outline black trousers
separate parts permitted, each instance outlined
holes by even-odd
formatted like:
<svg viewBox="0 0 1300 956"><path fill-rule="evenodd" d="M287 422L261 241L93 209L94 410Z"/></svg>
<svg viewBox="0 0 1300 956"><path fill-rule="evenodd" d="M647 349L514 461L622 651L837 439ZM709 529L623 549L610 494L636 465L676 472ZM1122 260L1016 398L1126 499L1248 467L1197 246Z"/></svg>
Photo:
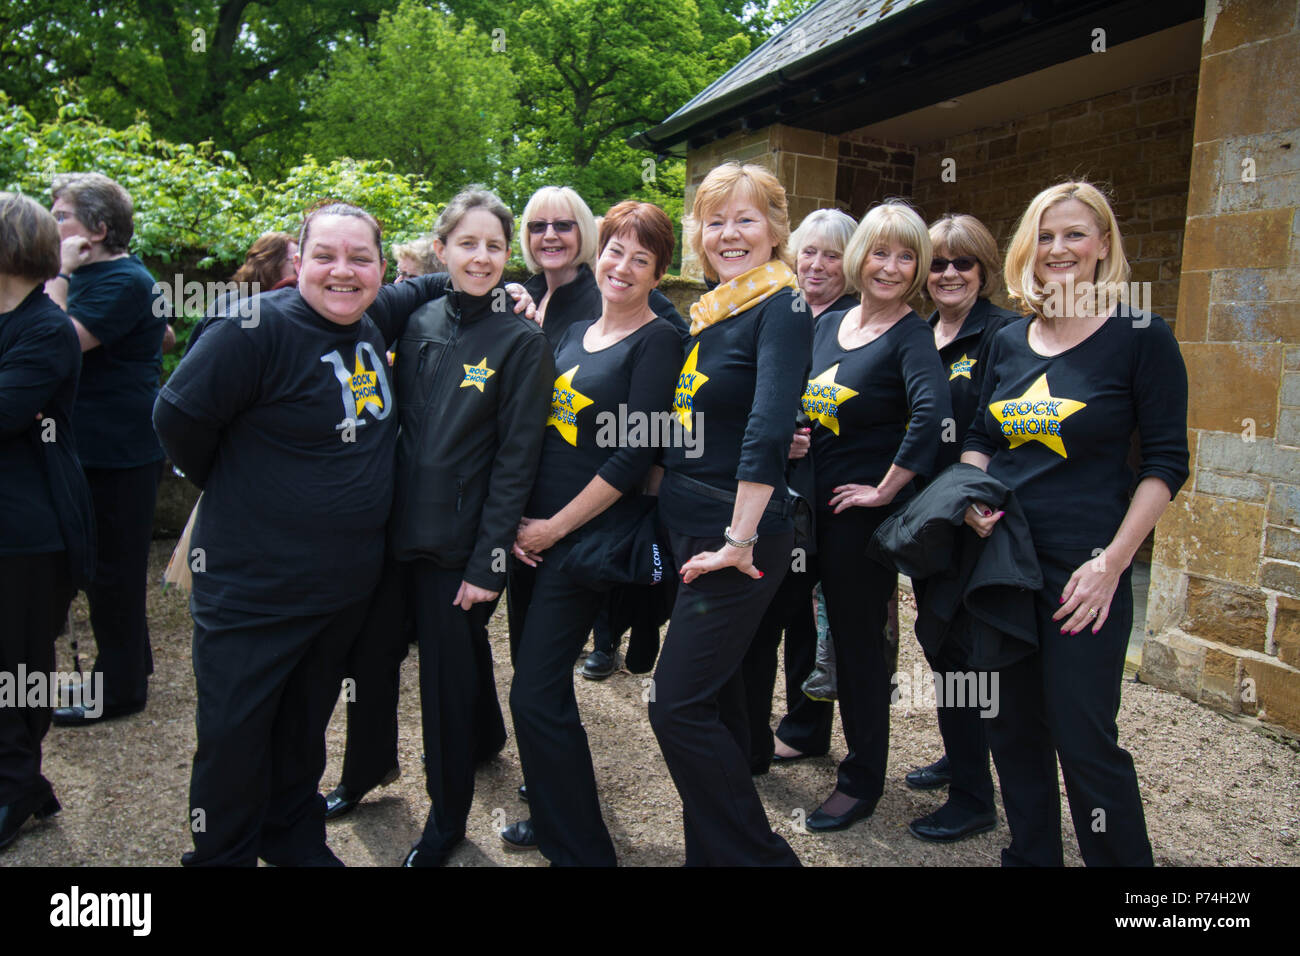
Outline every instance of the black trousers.
<svg viewBox="0 0 1300 956"><path fill-rule="evenodd" d="M750 765L754 772L764 772L772 761L775 741L770 726L773 694L777 669L777 655L783 632L787 713L781 721L776 734L785 744L805 754L823 754L829 750L834 708L833 702L811 700L802 691L802 683L815 667L817 634L811 595L819 577L815 559L811 558L803 570L791 569L778 589L760 623L743 664L750 742Z"/></svg>
<svg viewBox="0 0 1300 956"><path fill-rule="evenodd" d="M159 462L126 469L84 469L93 501L97 534L96 578L86 590L98 653L93 673L103 675L104 707L109 708L142 706L147 699L148 677L154 671L146 613L148 562L158 484L163 464Z"/></svg>
<svg viewBox="0 0 1300 956"><path fill-rule="evenodd" d="M555 866L612 866L617 863L613 844L602 818L588 739L580 719L574 688L574 663L603 604L605 595L580 586L545 562L535 574L527 621L516 654L510 704L521 762L528 789L529 807L540 851Z"/></svg>
<svg viewBox="0 0 1300 956"><path fill-rule="evenodd" d="M0 670L16 681L20 664L28 674L53 672L56 663L55 638L75 592L69 583L66 551L0 557L0 655ZM0 806L6 806L35 793L51 789L41 772L42 741L49 728L55 700L48 700L48 706L27 706L27 686L17 685L14 706L0 705ZM57 688L47 687L47 696Z"/></svg>
<svg viewBox="0 0 1300 956"><path fill-rule="evenodd" d="M990 814L995 812L987 728L991 717L983 716L977 701L964 701L962 707L941 695L936 707L939 729L949 761L952 781L948 789L948 804L969 814ZM951 673L976 674L976 682L985 678L971 666L969 657L970 649L963 635L951 635L933 656L925 650L926 658L932 670L941 676ZM925 602L925 581L914 581L913 586L918 606Z"/></svg>
<svg viewBox="0 0 1300 956"><path fill-rule="evenodd" d="M682 801L687 866L798 865L797 858L784 839L772 830L749 771L749 741L741 664L762 616L789 568L794 533L761 536L755 546L754 565L766 575L757 581L732 568L706 574L679 588L652 686L649 718ZM678 568L694 555L723 547L722 537L696 538L672 532L669 537Z"/></svg>
<svg viewBox="0 0 1300 956"><path fill-rule="evenodd" d="M347 730L341 784L353 793L361 793L375 787L398 763L398 711L401 663L405 660L414 636L413 616L408 611L403 578L396 561L390 558L385 563L380 583L371 601L363 628L348 654L345 675L354 681L354 696L346 702Z"/></svg>
<svg viewBox="0 0 1300 956"><path fill-rule="evenodd" d="M370 598L333 612L310 616L276 616L215 607L192 597L191 608L195 624L193 652L197 697L197 744L190 784L191 827L195 850L182 858L185 866L255 865L259 857L275 865L340 865L325 843L324 800L317 791L326 763L325 730L339 693L346 655L362 625Z"/></svg>
<svg viewBox="0 0 1300 956"><path fill-rule="evenodd" d="M1036 598L1040 651L999 673L999 714L988 722L989 738L1013 843L1001 852L1003 865L1063 866L1059 792L1056 769L1058 756L1082 857L1088 866L1152 866L1153 860L1135 768L1130 754L1118 745L1117 717L1125 657L1133 616L1130 570L1121 575L1106 623L1095 636L1089 626L1076 635L1060 634L1061 622L1051 620L1060 607L1060 596L1074 570L1093 558L1089 551L1037 551L1045 585Z"/></svg>
<svg viewBox="0 0 1300 956"><path fill-rule="evenodd" d="M505 742L505 728L495 685L487 625L498 602L476 603L468 612L452 604L464 575L464 568L442 569L429 560L403 561L419 642L421 706L425 754L426 788L432 804L419 845L424 851L443 856L464 838L474 791L474 770L477 761L494 741Z"/></svg>
<svg viewBox="0 0 1300 956"><path fill-rule="evenodd" d="M877 802L883 792L888 751L892 672L885 650L884 630L887 619L887 607L897 585L897 572L865 557L865 548L875 530L894 510L893 506L882 508L850 508L838 515L822 508L817 515L818 551L823 593L837 661L837 686L841 720L849 752L839 766L836 789L855 798Z"/></svg>

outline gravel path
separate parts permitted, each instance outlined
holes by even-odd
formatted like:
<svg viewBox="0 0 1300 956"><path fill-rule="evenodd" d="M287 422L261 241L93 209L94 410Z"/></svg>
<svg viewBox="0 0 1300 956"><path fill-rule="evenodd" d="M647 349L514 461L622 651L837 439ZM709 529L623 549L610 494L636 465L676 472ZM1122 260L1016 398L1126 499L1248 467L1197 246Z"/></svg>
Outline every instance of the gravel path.
<svg viewBox="0 0 1300 956"><path fill-rule="evenodd" d="M51 821L30 825L0 860L5 865L175 865L188 847L187 788L194 743L190 626L185 597L154 588L149 601L156 669L147 712L87 730L52 729L46 740L44 768L66 809ZM1300 751L1167 691L1127 681L1120 718L1121 743L1134 753L1151 837L1158 865L1300 865ZM836 763L846 751L837 725L830 756L776 769L756 781L771 821L809 865L995 865L1008 838L1004 820L997 830L948 847L920 843L906 831L908 821L939 806L943 793L916 793L903 785L902 774L937 757L941 748L933 709L899 706L893 709L888 783L873 818L841 834L815 835L797 830L799 813L811 813L833 787ZM649 727L643 698L645 677L621 672L602 683L576 679L579 704L591 742L607 823L623 866L678 866L683 858L680 804ZM350 866L397 865L418 836L428 807L420 772L421 741L414 653L404 665L400 721L401 780L372 794L354 814L329 826L331 847ZM514 794L521 778L512 734L501 756L479 771L467 842L452 856L451 865L545 865L540 855L507 852L495 833L527 811ZM492 625L499 695L506 701L510 678L503 603ZM341 705L331 721L325 790L337 783L345 731ZM914 609L906 600L899 670L909 674L922 658L910 631ZM159 580L173 543L155 542L151 567L152 580ZM1062 793L1067 863L1081 864ZM89 635L84 599L73 608L77 634ZM68 642L60 639L59 668L72 668Z"/></svg>

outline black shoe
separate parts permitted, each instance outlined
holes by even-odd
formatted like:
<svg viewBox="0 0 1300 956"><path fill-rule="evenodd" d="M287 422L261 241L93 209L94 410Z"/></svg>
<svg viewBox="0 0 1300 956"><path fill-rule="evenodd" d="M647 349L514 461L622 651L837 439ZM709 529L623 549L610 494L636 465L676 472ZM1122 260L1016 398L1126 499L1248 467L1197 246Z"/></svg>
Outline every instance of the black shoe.
<svg viewBox="0 0 1300 956"><path fill-rule="evenodd" d="M326 805L325 819L330 820L339 818L354 810L361 801L373 788L367 788L358 792L354 792L341 783L325 797ZM376 786L381 787L389 785L400 777L400 768L394 766L380 781Z"/></svg>
<svg viewBox="0 0 1300 956"><path fill-rule="evenodd" d="M528 802L529 798L526 785L520 785L517 792L519 799L524 802Z"/></svg>
<svg viewBox="0 0 1300 956"><path fill-rule="evenodd" d="M55 726L77 727L89 726L104 721L139 713L145 709L145 703L126 705L104 706L101 713L92 716L82 705L54 708L52 716L52 721Z"/></svg>
<svg viewBox="0 0 1300 956"><path fill-rule="evenodd" d="M973 835L990 831L997 826L996 814L978 814L958 819L954 822L947 822L943 813L939 810L911 822L908 827L912 834L923 841L941 843L949 843L958 841Z"/></svg>
<svg viewBox="0 0 1300 956"><path fill-rule="evenodd" d="M928 766L909 772L905 777L905 781L908 787L919 790L929 790L947 786L951 783L952 777L950 770L948 757L945 753L939 760Z"/></svg>
<svg viewBox="0 0 1300 956"><path fill-rule="evenodd" d="M530 851L538 849L537 842L531 819L525 819L516 822L500 831L501 840L507 849L513 851Z"/></svg>
<svg viewBox="0 0 1300 956"><path fill-rule="evenodd" d="M418 844L409 851L401 865L404 868L431 868L440 867L445 864L447 856L429 851Z"/></svg>
<svg viewBox="0 0 1300 956"><path fill-rule="evenodd" d="M61 806L51 790L22 798L0 808L0 851L10 845L17 837L20 829L29 818L45 819L60 812Z"/></svg>
<svg viewBox="0 0 1300 956"><path fill-rule="evenodd" d="M594 650L588 657L580 669L581 676L591 680L604 680L614 673L617 668L617 662L616 655L600 650Z"/></svg>
<svg viewBox="0 0 1300 956"><path fill-rule="evenodd" d="M774 764L788 765L798 761L812 758L825 756L827 752L817 753L802 753L792 756L785 756L774 752L771 761Z"/></svg>
<svg viewBox="0 0 1300 956"><path fill-rule="evenodd" d="M875 801L860 799L855 801L851 807L843 813L836 816L829 815L820 808L808 817L805 824L807 830L817 832L827 832L843 830L851 826L855 823L871 816L874 811Z"/></svg>

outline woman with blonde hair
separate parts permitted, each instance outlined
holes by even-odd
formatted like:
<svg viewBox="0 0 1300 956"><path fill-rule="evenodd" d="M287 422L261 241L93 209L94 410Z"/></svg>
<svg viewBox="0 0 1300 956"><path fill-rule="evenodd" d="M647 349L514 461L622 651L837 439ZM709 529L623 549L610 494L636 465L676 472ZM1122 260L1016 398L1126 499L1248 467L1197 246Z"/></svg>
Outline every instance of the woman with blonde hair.
<svg viewBox="0 0 1300 956"><path fill-rule="evenodd" d="M784 839L772 831L750 775L741 664L762 616L790 566L794 532L784 473L798 398L808 366L810 325L794 294L796 282L786 244L789 232L786 196L776 176L762 167L731 162L713 169L699 186L682 231L710 277L719 284L691 308L691 333L672 405L683 438L665 451L659 508L682 579L655 674L649 717L682 800L687 865L797 865L798 860Z"/></svg>
<svg viewBox="0 0 1300 956"><path fill-rule="evenodd" d="M596 317L601 311L601 296L592 269L596 257L598 232L594 216L586 202L571 187L547 186L536 191L524 209L520 245L525 264L533 276L524 285L537 304L536 318L554 348L571 323Z"/></svg>
<svg viewBox="0 0 1300 956"><path fill-rule="evenodd" d="M1000 709L987 728L1013 841L1001 854L1004 865L1063 865L1056 760L1058 756L1082 856L1087 865L1153 865L1133 759L1118 745L1116 718L1133 610L1129 568L1135 553L1188 475L1186 428L1187 377L1176 340L1161 317L1134 311L1122 298L1129 271L1116 218L1104 196L1087 182L1064 182L1038 193L1022 216L1008 250L1004 275L1010 294L1028 314L995 335L974 420L960 460L984 469L1014 492L1028 521L1045 585L1036 598L1038 648L1000 672ZM993 533L1002 512L975 501L964 518L983 537ZM1134 430L1141 436L1141 464L1135 476L1127 460Z"/></svg>

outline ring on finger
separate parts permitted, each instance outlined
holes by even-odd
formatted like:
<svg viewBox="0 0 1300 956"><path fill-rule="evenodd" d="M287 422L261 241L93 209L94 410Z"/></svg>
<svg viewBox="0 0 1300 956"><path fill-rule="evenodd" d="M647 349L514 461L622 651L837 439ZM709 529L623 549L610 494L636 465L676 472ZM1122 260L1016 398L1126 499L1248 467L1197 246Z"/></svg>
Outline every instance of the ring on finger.
<svg viewBox="0 0 1300 956"><path fill-rule="evenodd" d="M1091 618L1095 617L1099 614L1098 609L1094 608L1088 610L1088 617Z"/></svg>

